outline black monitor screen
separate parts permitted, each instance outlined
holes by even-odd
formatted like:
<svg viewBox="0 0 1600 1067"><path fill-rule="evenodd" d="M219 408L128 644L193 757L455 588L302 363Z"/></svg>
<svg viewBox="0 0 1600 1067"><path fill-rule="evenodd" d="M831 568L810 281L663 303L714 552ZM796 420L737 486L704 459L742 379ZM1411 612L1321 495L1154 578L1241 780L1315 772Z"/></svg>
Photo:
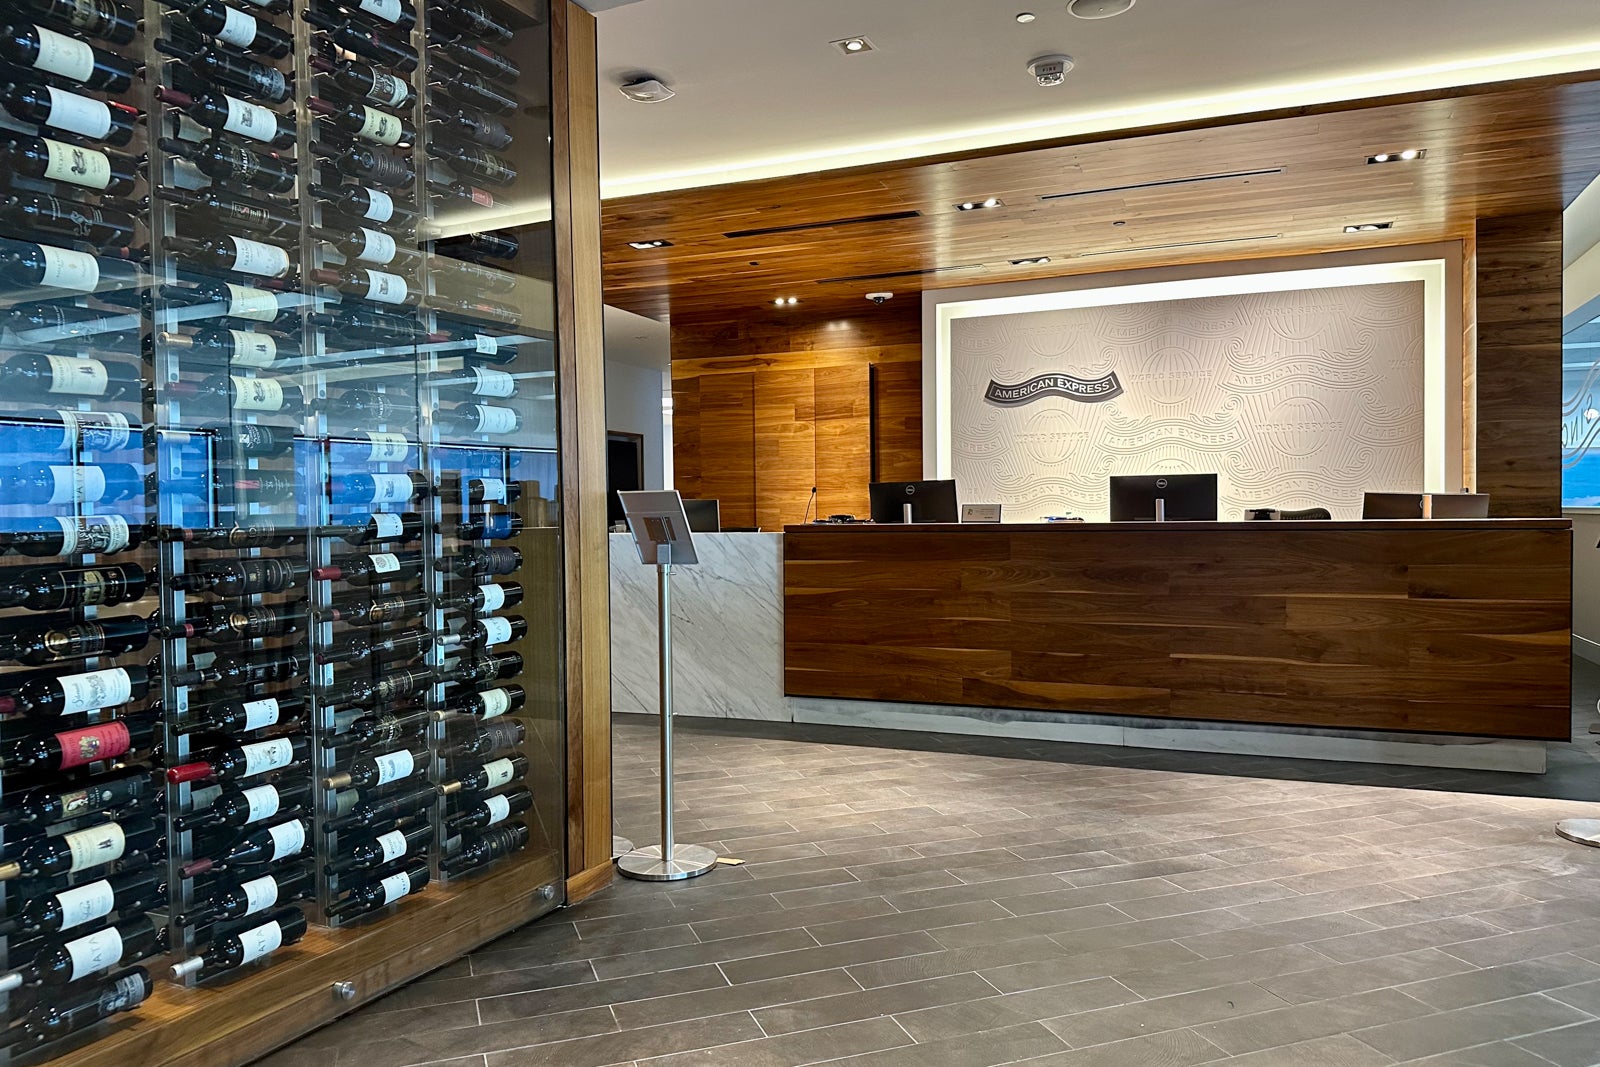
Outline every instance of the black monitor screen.
<svg viewBox="0 0 1600 1067"><path fill-rule="evenodd" d="M1218 512L1218 476L1214 474L1175 474L1171 475L1110 476L1110 517L1113 522L1153 521L1156 517L1156 499L1164 500L1164 518L1169 521L1216 521Z"/></svg>
<svg viewBox="0 0 1600 1067"><path fill-rule="evenodd" d="M1423 493L1366 492L1364 493L1362 518L1366 520L1387 519L1423 519Z"/></svg>
<svg viewBox="0 0 1600 1067"><path fill-rule="evenodd" d="M720 532L720 503L718 499L683 499L683 504L691 531L699 533Z"/></svg>
<svg viewBox="0 0 1600 1067"><path fill-rule="evenodd" d="M879 523L904 523L904 506L910 503L913 523L959 523L956 483L952 480L871 483L869 490L872 521Z"/></svg>

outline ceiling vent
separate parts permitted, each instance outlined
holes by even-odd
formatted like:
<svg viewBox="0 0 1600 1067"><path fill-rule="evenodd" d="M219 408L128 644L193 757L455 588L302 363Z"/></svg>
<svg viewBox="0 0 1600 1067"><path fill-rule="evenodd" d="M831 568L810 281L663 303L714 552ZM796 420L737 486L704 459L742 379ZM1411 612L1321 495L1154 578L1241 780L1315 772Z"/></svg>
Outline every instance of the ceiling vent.
<svg viewBox="0 0 1600 1067"><path fill-rule="evenodd" d="M1049 201L1105 194L1113 194L1217 181L1239 180L1285 173L1284 167L1275 167L1213 174L1197 175L1168 179L1160 179L1141 183L1084 190L1062 192L1040 195L1038 200Z"/></svg>
<svg viewBox="0 0 1600 1067"><path fill-rule="evenodd" d="M902 211L805 223L783 226L760 228L726 232L724 236L731 239L766 236L837 227L901 221L920 217L921 213L915 210Z"/></svg>

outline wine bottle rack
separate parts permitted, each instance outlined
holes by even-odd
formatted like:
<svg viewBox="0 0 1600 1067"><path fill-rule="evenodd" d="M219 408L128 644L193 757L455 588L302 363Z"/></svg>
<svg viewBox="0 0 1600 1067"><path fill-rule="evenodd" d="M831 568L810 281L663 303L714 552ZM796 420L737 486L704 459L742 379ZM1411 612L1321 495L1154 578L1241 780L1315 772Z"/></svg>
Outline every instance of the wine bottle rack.
<svg viewBox="0 0 1600 1067"><path fill-rule="evenodd" d="M410 0L20 0L0 38L0 154L10 165L0 216L0 429L12 461L0 474L0 921L0 1059L46 1063L93 1044L109 1015L136 1010L164 985L225 985L294 957L323 930L403 921L416 902L519 863L559 872L564 829L562 635L551 226L504 227L550 197L549 78L518 67L551 43L541 4L500 0L415 4Z"/></svg>

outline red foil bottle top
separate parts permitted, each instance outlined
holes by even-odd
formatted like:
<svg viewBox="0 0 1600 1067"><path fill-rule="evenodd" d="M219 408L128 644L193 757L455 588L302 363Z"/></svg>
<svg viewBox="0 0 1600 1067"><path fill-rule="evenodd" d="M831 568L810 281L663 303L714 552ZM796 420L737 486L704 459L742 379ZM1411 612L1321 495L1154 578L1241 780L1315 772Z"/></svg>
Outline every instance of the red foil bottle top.
<svg viewBox="0 0 1600 1067"><path fill-rule="evenodd" d="M212 765L204 761L184 764L169 768L166 772L167 782L174 784L181 784L211 777L213 773Z"/></svg>

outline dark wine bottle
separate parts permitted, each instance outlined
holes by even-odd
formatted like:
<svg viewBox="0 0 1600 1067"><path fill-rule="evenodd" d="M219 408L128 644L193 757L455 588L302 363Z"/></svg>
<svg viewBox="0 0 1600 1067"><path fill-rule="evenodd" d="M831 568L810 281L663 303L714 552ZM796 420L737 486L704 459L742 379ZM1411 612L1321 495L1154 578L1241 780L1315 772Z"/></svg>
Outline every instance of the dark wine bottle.
<svg viewBox="0 0 1600 1067"><path fill-rule="evenodd" d="M0 477L0 490L10 502L34 505L78 505L89 503L121 501L141 497L146 492L146 476L132 464L62 464L28 463L16 465L12 473Z"/></svg>
<svg viewBox="0 0 1600 1067"><path fill-rule="evenodd" d="M483 577L514 573L522 567L523 559L520 550L510 546L500 546L484 548L470 545L461 548L457 554L441 561L442 565L451 572L464 577Z"/></svg>
<svg viewBox="0 0 1600 1067"><path fill-rule="evenodd" d="M221 596L234 598L270 592L279 592L302 584L309 573L309 566L303 562L285 559L264 558L220 561L205 563L184 574L173 576L172 583L175 588L199 592L212 592Z"/></svg>
<svg viewBox="0 0 1600 1067"><path fill-rule="evenodd" d="M378 879L356 883L350 886L348 894L328 909L329 915L345 921L383 908L419 891L427 885L430 876L428 865L424 862L411 865L404 871Z"/></svg>
<svg viewBox="0 0 1600 1067"><path fill-rule="evenodd" d="M65 90L24 81L12 81L0 88L0 105L13 117L21 121L66 132L119 147L130 143L140 114L137 109L123 103L103 101Z"/></svg>
<svg viewBox="0 0 1600 1067"><path fill-rule="evenodd" d="M303 354L298 344L291 339L266 332L214 327L206 327L189 336L170 334L161 335L161 343L171 347L185 349L202 362L226 363L237 366L269 369L284 361L298 358ZM274 449L266 453L253 452L248 454L280 454L282 450ZM289 434L285 439L287 445L293 435Z"/></svg>
<svg viewBox="0 0 1600 1067"><path fill-rule="evenodd" d="M336 314L316 313L308 316L309 321L347 343L395 345L420 343L433 337L427 327L415 320L360 307L341 307Z"/></svg>
<svg viewBox="0 0 1600 1067"><path fill-rule="evenodd" d="M8 992L23 985L39 985L53 990L89 978L116 967L130 964L166 952L167 932L165 925L158 926L149 918L141 917L84 935L46 949L25 966L0 977L0 992Z"/></svg>
<svg viewBox="0 0 1600 1067"><path fill-rule="evenodd" d="M528 624L525 618L518 616L506 617L493 616L475 619L468 623L460 635L461 642L471 649L480 650L524 638L528 631Z"/></svg>
<svg viewBox="0 0 1600 1067"><path fill-rule="evenodd" d="M268 22L216 0L201 0L197 4L185 8L184 12L195 29L233 47L277 58L285 58L292 52L293 36Z"/></svg>
<svg viewBox="0 0 1600 1067"><path fill-rule="evenodd" d="M248 879L224 879L212 884L204 894L197 894L198 899L192 909L176 918L179 926L194 927L219 922L236 920L258 914L282 904L287 904L310 896L314 891L309 868L275 874L271 873Z"/></svg>
<svg viewBox="0 0 1600 1067"><path fill-rule="evenodd" d="M317 581L342 581L353 584L365 585L412 580L421 577L425 559L420 551L396 553L379 553L341 556L334 559L331 565L314 569L311 576Z"/></svg>
<svg viewBox="0 0 1600 1067"><path fill-rule="evenodd" d="M437 35L433 35L433 43L439 52L461 66L492 78L502 84L513 84L520 78L521 70L511 59L495 49L476 41L459 40L441 40Z"/></svg>
<svg viewBox="0 0 1600 1067"><path fill-rule="evenodd" d="M447 819L447 825L453 833L468 830L481 831L504 822L512 816L526 812L532 808L532 794L526 789L517 789L507 793L474 799L474 803Z"/></svg>
<svg viewBox="0 0 1600 1067"><path fill-rule="evenodd" d="M416 132L411 123L404 118L362 103L342 107L330 101L314 97L307 100L307 108L320 119L351 137L387 147L409 148L416 141Z"/></svg>
<svg viewBox="0 0 1600 1067"><path fill-rule="evenodd" d="M40 557L85 554L112 554L137 547L145 542L149 534L149 526L129 524L121 515L57 517L18 521L17 528L0 535L0 545L28 556ZM94 435L99 431L84 429L80 441L85 451L94 451L91 442L98 443L106 439ZM64 412L58 414L68 416L93 414ZM118 432L114 426L104 432L112 435ZM123 441L118 448L127 444Z"/></svg>
<svg viewBox="0 0 1600 1067"><path fill-rule="evenodd" d="M214 375L198 382L178 382L168 386L168 393L174 396L226 401L233 412L252 412L297 415L304 411L304 397L300 386L285 378L270 377L248 377L237 375Z"/></svg>
<svg viewBox="0 0 1600 1067"><path fill-rule="evenodd" d="M524 594L523 586L516 582L481 584L470 592L439 597L436 601L437 606L448 609L489 613L521 604Z"/></svg>
<svg viewBox="0 0 1600 1067"><path fill-rule="evenodd" d="M196 720L182 724L181 730L188 732L214 731L237 734L293 723L306 713L307 708L304 700L296 698L265 697L246 701L231 700L212 705L202 711Z"/></svg>
<svg viewBox="0 0 1600 1067"><path fill-rule="evenodd" d="M509 161L486 150L468 146L457 146L434 141L427 146L429 154L444 161L459 175L496 187L509 185L517 179L518 171Z"/></svg>
<svg viewBox="0 0 1600 1067"><path fill-rule="evenodd" d="M350 761L346 769L324 777L322 781L323 787L328 789L361 788L373 788L409 778L418 771L427 768L427 754L425 750L412 751L403 747L374 756L359 756Z"/></svg>
<svg viewBox="0 0 1600 1067"><path fill-rule="evenodd" d="M115 656L145 648L151 639L152 621L136 615L89 620L58 627L25 628L0 636L0 658L37 666L72 661L100 655Z"/></svg>
<svg viewBox="0 0 1600 1067"><path fill-rule="evenodd" d="M419 826L393 830L352 844L340 843L340 856L325 867L330 874L343 875L353 871L374 869L410 856L416 856L433 838L433 827L425 822Z"/></svg>
<svg viewBox="0 0 1600 1067"><path fill-rule="evenodd" d="M429 65L436 88L445 95L466 105L482 108L496 114L508 115L518 110L518 104L515 97L474 73L448 63L435 61Z"/></svg>
<svg viewBox="0 0 1600 1067"><path fill-rule="evenodd" d="M510 398L516 394L516 378L510 373L492 367L470 366L458 370L430 372L424 380L426 385L448 396L459 397L463 396L497 398Z"/></svg>
<svg viewBox="0 0 1600 1067"><path fill-rule="evenodd" d="M476 0L455 0L449 5L430 12L433 19L432 27L470 38L486 38L508 43L513 39L513 29L486 5Z"/></svg>
<svg viewBox="0 0 1600 1067"><path fill-rule="evenodd" d="M275 659L260 659L250 655L218 655L208 667L170 672L171 681L178 686L203 686L236 689L290 680L307 669L309 662L301 655L288 655Z"/></svg>
<svg viewBox="0 0 1600 1067"><path fill-rule="evenodd" d="M14 289L38 287L80 293L107 293L139 287L144 277L137 262L98 256L52 245L0 238L0 282Z"/></svg>
<svg viewBox="0 0 1600 1067"><path fill-rule="evenodd" d="M91 986L68 991L59 996L52 996L46 1005L0 1035L0 1047L11 1048L13 1057L84 1030L113 1015L136 1008L148 998L154 987L147 969L135 967L107 977Z"/></svg>
<svg viewBox="0 0 1600 1067"><path fill-rule="evenodd" d="M495 233L475 233L447 239L436 240L432 248L438 253L456 258L467 259L494 258L499 259L514 259L520 254L520 243L514 235Z"/></svg>
<svg viewBox="0 0 1600 1067"><path fill-rule="evenodd" d="M63 356L34 353L18 353L0 362L0 384L26 397L37 398L70 396L97 397L106 400L135 400L141 397L144 387L141 371L137 364L102 360L86 356Z"/></svg>
<svg viewBox="0 0 1600 1067"><path fill-rule="evenodd" d="M12 696L0 699L0 710L19 713L31 718L50 718L71 714L86 713L139 700L148 694L151 681L151 668L147 665L135 665L36 679L24 683Z"/></svg>
<svg viewBox="0 0 1600 1067"><path fill-rule="evenodd" d="M149 817L138 816L121 821L109 820L84 829L59 835L36 838L25 847L16 860L0 864L0 881L26 877L57 877L103 866L155 847L159 839L157 826Z"/></svg>
<svg viewBox="0 0 1600 1067"><path fill-rule="evenodd" d="M225 847L219 847L216 855L203 855L181 868L183 877L190 878L209 872L232 872L278 862L297 855L303 851L308 833L306 821L299 819L292 819L243 834Z"/></svg>
<svg viewBox="0 0 1600 1067"><path fill-rule="evenodd" d="M306 808L310 798L311 782L303 781L297 784L281 785L269 783L238 789L225 789L216 801L201 811L178 817L172 822L177 832L224 827L243 827L284 815L308 815Z"/></svg>
<svg viewBox="0 0 1600 1067"><path fill-rule="evenodd" d="M285 736L263 741L223 747L207 753L206 758L169 767L166 772L168 783L177 784L213 778L223 782L252 777L282 769L307 758L310 750L309 741L303 736Z"/></svg>
<svg viewBox="0 0 1600 1067"><path fill-rule="evenodd" d="M185 205L200 208L210 213L219 226L235 225L268 235L298 234L300 222L298 215L285 208L235 194L209 191L191 192L164 188L160 195Z"/></svg>
<svg viewBox="0 0 1600 1067"><path fill-rule="evenodd" d="M12 23L0 27L0 57L16 66L56 76L116 95L126 94L132 87L135 67L129 60L76 38L30 23Z"/></svg>
<svg viewBox="0 0 1600 1067"><path fill-rule="evenodd" d="M400 787L379 797L362 799L347 813L324 824L326 831L340 833L353 829L367 828L384 824L426 809L436 803L438 794L432 783L421 781Z"/></svg>
<svg viewBox="0 0 1600 1067"><path fill-rule="evenodd" d="M0 163L13 173L24 177L76 186L113 197L125 197L134 192L138 178L138 161L124 155L41 137L14 134L0 142Z"/></svg>
<svg viewBox="0 0 1600 1067"><path fill-rule="evenodd" d="M159 93L163 100L179 108L199 125L213 133L226 132L280 148L288 148L296 145L297 131L293 121L264 106L218 91L208 92L194 97L164 88Z"/></svg>
<svg viewBox="0 0 1600 1067"><path fill-rule="evenodd" d="M312 279L320 284L332 286L343 294L372 302L390 305L415 305L421 298L404 277L398 274L361 267L348 267L342 270L318 269L311 272Z"/></svg>
<svg viewBox="0 0 1600 1067"><path fill-rule="evenodd" d="M187 70L203 80L231 87L244 94L269 103L278 104L286 102L293 95L293 76L278 69L211 46L195 47L185 42L159 38L155 43L156 50L180 60Z"/></svg>
<svg viewBox="0 0 1600 1067"><path fill-rule="evenodd" d="M389 188L407 188L414 180L415 174L410 158L352 143L329 151L325 157L326 171Z"/></svg>
<svg viewBox="0 0 1600 1067"><path fill-rule="evenodd" d="M45 194L19 193L8 197L0 207L0 217L15 226L59 238L80 241L102 248L125 247L133 242L136 222L132 212L109 206L91 206L72 200Z"/></svg>
<svg viewBox="0 0 1600 1067"><path fill-rule="evenodd" d="M476 505L490 502L504 504L514 503L521 498L521 483L498 478L470 478L467 485L468 499L471 504Z"/></svg>
<svg viewBox="0 0 1600 1067"><path fill-rule="evenodd" d="M458 793L487 793L526 777L529 765L526 757L518 755L494 760L455 780L441 784L438 788L441 794L448 796Z"/></svg>
<svg viewBox="0 0 1600 1067"><path fill-rule="evenodd" d="M98 761L117 759L135 751L152 749L159 739L157 720L149 714L132 718L103 721L87 727L19 738L0 747L0 767L7 769L33 769L53 773L85 766ZM87 804L96 794L91 792L80 799L74 794L61 794L75 798L73 802Z"/></svg>
<svg viewBox="0 0 1600 1067"><path fill-rule="evenodd" d="M391 231L407 232L415 226L418 216L414 210L398 203L391 194L364 185L350 185L326 186L312 185L310 191L337 213L358 222L371 222L386 226Z"/></svg>
<svg viewBox="0 0 1600 1067"><path fill-rule="evenodd" d="M419 63L419 56L415 49L358 25L351 20L332 17L314 10L303 10L302 19L327 33L329 39L341 49L384 67L408 73L416 69Z"/></svg>
<svg viewBox="0 0 1600 1067"><path fill-rule="evenodd" d="M303 541L304 531L296 528L285 528L270 523L256 526L204 529L168 527L162 529L162 541L181 542L209 548L226 548L283 547Z"/></svg>
<svg viewBox="0 0 1600 1067"><path fill-rule="evenodd" d="M124 45L132 42L137 34L138 18L131 9L113 0L24 0L24 6L40 17L53 20L87 36L104 40L117 45Z"/></svg>
<svg viewBox="0 0 1600 1067"><path fill-rule="evenodd" d="M459 523L451 531L456 538L466 541L493 540L505 540L520 535L524 529L524 523L521 517L510 513L493 513L476 520Z"/></svg>
<svg viewBox="0 0 1600 1067"><path fill-rule="evenodd" d="M474 436L479 435L502 436L517 432L521 426L521 415L514 409L496 405L478 404L463 404L452 408L438 410L433 421L440 432L452 436Z"/></svg>
<svg viewBox="0 0 1600 1067"><path fill-rule="evenodd" d="M527 734L526 724L518 720L501 718L485 722L475 717L466 715L450 715L444 719L445 733L453 753L487 759L507 753L525 742Z"/></svg>
<svg viewBox="0 0 1600 1067"><path fill-rule="evenodd" d="M442 861L441 868L448 876L457 877L524 848L530 839L530 832L526 824L493 828L458 853Z"/></svg>
<svg viewBox="0 0 1600 1067"><path fill-rule="evenodd" d="M511 147L514 139L509 127L502 121L482 110L468 109L451 110L435 108L430 110L433 128L441 135L490 150L503 151ZM455 241L450 250L439 248L441 254L464 258L473 258L454 249Z"/></svg>
<svg viewBox="0 0 1600 1067"><path fill-rule="evenodd" d="M416 93L409 82L370 64L355 62L334 63L325 62L320 65L314 62L314 66L330 74L332 83L340 93L359 102L397 109L409 108L416 99Z"/></svg>
<svg viewBox="0 0 1600 1067"><path fill-rule="evenodd" d="M330 479L330 490L333 501L339 504L370 504L401 503L427 497L431 491L431 485L423 472L413 470L398 474L372 474L364 472L335 475Z"/></svg>
<svg viewBox="0 0 1600 1067"><path fill-rule="evenodd" d="M140 320L138 315L108 315L104 312L60 301L41 301L12 305L0 317L16 344L46 346L68 344L76 347L88 344L111 350L119 350L137 345L140 337Z"/></svg>
<svg viewBox="0 0 1600 1067"><path fill-rule="evenodd" d="M526 704L526 691L518 684L471 693L447 705L447 710L456 711L476 716L481 719L493 719L520 710Z"/></svg>
<svg viewBox="0 0 1600 1067"><path fill-rule="evenodd" d="M233 272L260 277L280 278L290 274L293 263L287 249L277 245L229 234L222 234L194 239L172 238L168 246L188 260L214 272Z"/></svg>
<svg viewBox="0 0 1600 1067"><path fill-rule="evenodd" d="M325 527L317 531L318 537L338 537L350 544L358 546L375 543L403 543L413 541L422 536L422 517L414 512L400 513L375 513L365 523L340 526Z"/></svg>
<svg viewBox="0 0 1600 1067"><path fill-rule="evenodd" d="M33 567L0 572L0 607L25 607L31 610L44 611L86 606L112 606L141 599L146 592L148 575L139 564L127 563L78 568Z"/></svg>
<svg viewBox="0 0 1600 1067"><path fill-rule="evenodd" d="M273 154L262 154L228 142L213 140L198 145L170 138L161 138L160 143L163 151L190 160L208 177L223 183L237 183L275 193L283 193L294 189L298 171L294 164Z"/></svg>
<svg viewBox="0 0 1600 1067"><path fill-rule="evenodd" d="M413 619L429 606L429 597L421 592L372 598L341 601L337 600L327 614L331 620L362 626L376 626L392 622Z"/></svg>
<svg viewBox="0 0 1600 1067"><path fill-rule="evenodd" d="M167 903L164 876L145 861L135 867L86 884L41 895L29 895L15 917L0 924L0 931L9 936L16 934L58 934L104 918L113 912L130 917L152 907Z"/></svg>
<svg viewBox="0 0 1600 1067"><path fill-rule="evenodd" d="M303 911L296 907L286 907L268 913L264 922L225 936L214 942L202 955L190 957L172 966L172 977L179 979L204 972L202 979L209 979L247 965L263 958L282 947L296 943L305 935L307 924Z"/></svg>
<svg viewBox="0 0 1600 1067"><path fill-rule="evenodd" d="M419 253L413 249L402 249L394 238L386 232L359 225L353 232L319 231L318 237L335 248L347 262L359 260L363 263L382 266L402 261L408 268L415 268L418 264Z"/></svg>
<svg viewBox="0 0 1600 1067"><path fill-rule="evenodd" d="M233 283L209 282L193 287L161 286L161 296L180 305L201 311L200 318L229 318L248 323L262 323L281 330L296 330L299 319L299 295L245 286Z"/></svg>
<svg viewBox="0 0 1600 1067"><path fill-rule="evenodd" d="M0 823L6 826L36 827L136 805L155 792L155 783L149 769L138 768L96 777L65 789L60 783L39 787L9 801ZM8 759L4 767L29 766L59 774L60 766L50 766L48 760L11 763ZM17 751L42 740L29 738L14 741L6 746L9 751ZM83 763L109 757L93 751ZM153 726L155 719L149 719L145 727Z"/></svg>
<svg viewBox="0 0 1600 1067"><path fill-rule="evenodd" d="M226 604L209 605L189 613L184 623L165 627L162 635L169 638L186 637L233 644L254 639L283 636L303 630L307 622L306 602L302 600L294 603L237 607Z"/></svg>
<svg viewBox="0 0 1600 1067"><path fill-rule="evenodd" d="M340 3L333 5L336 11L348 17L353 14L357 17L368 16L382 24L403 32L411 30L416 24L416 12L414 6L407 0L353 0L353 2Z"/></svg>

